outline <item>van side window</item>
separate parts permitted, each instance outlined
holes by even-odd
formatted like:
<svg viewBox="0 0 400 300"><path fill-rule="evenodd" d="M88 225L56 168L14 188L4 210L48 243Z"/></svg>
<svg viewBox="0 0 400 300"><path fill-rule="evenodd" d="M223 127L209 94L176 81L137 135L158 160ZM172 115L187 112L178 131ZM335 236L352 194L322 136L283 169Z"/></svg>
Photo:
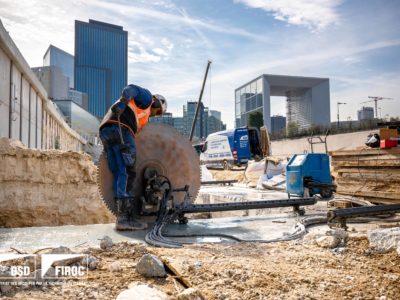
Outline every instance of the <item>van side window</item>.
<svg viewBox="0 0 400 300"><path fill-rule="evenodd" d="M204 152L207 151L207 146L208 142L204 142L206 143L204 144L202 150L200 151Z"/></svg>

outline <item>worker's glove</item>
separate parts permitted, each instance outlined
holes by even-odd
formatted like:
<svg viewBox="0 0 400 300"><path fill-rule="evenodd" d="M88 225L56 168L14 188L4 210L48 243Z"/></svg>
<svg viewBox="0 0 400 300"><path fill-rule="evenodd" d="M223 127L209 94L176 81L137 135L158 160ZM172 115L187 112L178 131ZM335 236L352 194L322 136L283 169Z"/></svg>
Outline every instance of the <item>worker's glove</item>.
<svg viewBox="0 0 400 300"><path fill-rule="evenodd" d="M111 110L115 115L120 116L124 111L126 107L126 104L123 102L119 101L117 102L111 106Z"/></svg>

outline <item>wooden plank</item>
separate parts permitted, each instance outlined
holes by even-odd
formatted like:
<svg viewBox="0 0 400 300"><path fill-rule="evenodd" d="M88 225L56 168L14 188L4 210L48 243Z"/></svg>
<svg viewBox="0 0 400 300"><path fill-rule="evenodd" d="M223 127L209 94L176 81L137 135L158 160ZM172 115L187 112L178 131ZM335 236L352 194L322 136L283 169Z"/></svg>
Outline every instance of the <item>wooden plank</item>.
<svg viewBox="0 0 400 300"><path fill-rule="evenodd" d="M400 200L386 199L379 198L365 197L365 199L372 203L377 204L396 204L400 203Z"/></svg>
<svg viewBox="0 0 400 300"><path fill-rule="evenodd" d="M169 271L173 273L186 288L192 287L193 286L191 282L187 279L187 277L183 275L183 271L182 273L180 269L179 271L179 264L177 263L174 264L174 259L170 257L166 258L167 257L161 257L161 259Z"/></svg>
<svg viewBox="0 0 400 300"><path fill-rule="evenodd" d="M371 160L359 161L355 160L357 161L332 161L331 165L335 167L400 167L400 160L382 160L376 161L378 160Z"/></svg>
<svg viewBox="0 0 400 300"><path fill-rule="evenodd" d="M400 185L396 182L390 183L392 182L381 182L374 180L357 180L342 178L338 177L340 178L336 178L336 183L337 183L341 185L348 185L349 187L350 188L355 189L358 185L361 189L361 187L376 188L380 188L380 190L385 191L398 191L400 194Z"/></svg>
<svg viewBox="0 0 400 300"><path fill-rule="evenodd" d="M353 155L351 156L342 156L332 157L332 161L334 162L339 161L357 161L374 160L378 161L383 160L400 160L400 155L384 154L384 155L364 156Z"/></svg>
<svg viewBox="0 0 400 300"><path fill-rule="evenodd" d="M356 156L365 155L381 155L385 154L400 155L400 147L398 147L387 149L374 149L365 147L365 148L348 149L338 150L328 152L330 156L334 157L339 156L351 156L358 155Z"/></svg>
<svg viewBox="0 0 400 300"><path fill-rule="evenodd" d="M359 196L377 198L390 199L395 200L399 200L400 202L400 194L398 193L390 192L370 191L361 190L353 189L342 189L344 188L338 186L337 191L338 194L341 194L355 196Z"/></svg>
<svg viewBox="0 0 400 300"><path fill-rule="evenodd" d="M374 173L363 173L361 169L361 172L354 173L340 172L336 178L352 180L361 180L376 181L391 182L400 184L400 173L398 174L389 173L387 174L383 174L378 172Z"/></svg>
<svg viewBox="0 0 400 300"><path fill-rule="evenodd" d="M392 174L400 174L400 168L384 168L386 167L380 168L372 167L368 168L366 167L362 168L354 167L336 167L335 166L334 171L338 173L357 173L370 174L370 173L374 174L376 173L384 175L384 176Z"/></svg>

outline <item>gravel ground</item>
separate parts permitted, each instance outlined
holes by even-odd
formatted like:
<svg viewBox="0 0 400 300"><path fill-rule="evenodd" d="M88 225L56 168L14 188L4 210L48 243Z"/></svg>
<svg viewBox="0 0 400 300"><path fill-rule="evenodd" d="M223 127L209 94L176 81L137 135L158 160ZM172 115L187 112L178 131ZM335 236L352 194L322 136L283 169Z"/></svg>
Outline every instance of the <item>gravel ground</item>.
<svg viewBox="0 0 400 300"><path fill-rule="evenodd" d="M169 273L166 278L146 278L136 272L135 265L144 253L153 253L168 261L191 287L197 288L206 299L397 299L400 294L400 257L395 251L387 253L374 253L369 247L367 238L361 235L350 236L347 244L335 249L324 249L315 244L313 237L310 235L299 241L264 244L245 243L239 244L204 244L187 246L181 249L163 249L147 247L141 244L120 243L107 250L91 249L87 251L99 259L99 265L97 269L89 272L89 280L71 281L61 286L49 287L42 289L30 289L22 290L1 299L113 299L131 283L138 282L149 284L163 291L173 299L184 288L176 274ZM112 272L110 266L116 260L123 270Z"/></svg>

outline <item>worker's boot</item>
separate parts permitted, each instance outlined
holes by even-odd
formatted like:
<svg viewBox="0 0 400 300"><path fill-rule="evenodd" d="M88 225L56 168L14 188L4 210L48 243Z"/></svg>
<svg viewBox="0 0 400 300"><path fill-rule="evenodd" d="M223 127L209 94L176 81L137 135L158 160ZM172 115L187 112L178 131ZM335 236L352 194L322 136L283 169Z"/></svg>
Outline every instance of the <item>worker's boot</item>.
<svg viewBox="0 0 400 300"><path fill-rule="evenodd" d="M115 199L117 206L117 215L116 226L116 230L120 231L129 230L134 230L133 226L129 223L129 212L130 214L129 205L129 200L126 198L117 198Z"/></svg>
<svg viewBox="0 0 400 300"><path fill-rule="evenodd" d="M147 224L139 221L139 217L135 211L134 207L135 199L136 198L131 197L133 198L127 198L128 208L129 213L128 220L129 225L136 230L142 230L147 228Z"/></svg>

